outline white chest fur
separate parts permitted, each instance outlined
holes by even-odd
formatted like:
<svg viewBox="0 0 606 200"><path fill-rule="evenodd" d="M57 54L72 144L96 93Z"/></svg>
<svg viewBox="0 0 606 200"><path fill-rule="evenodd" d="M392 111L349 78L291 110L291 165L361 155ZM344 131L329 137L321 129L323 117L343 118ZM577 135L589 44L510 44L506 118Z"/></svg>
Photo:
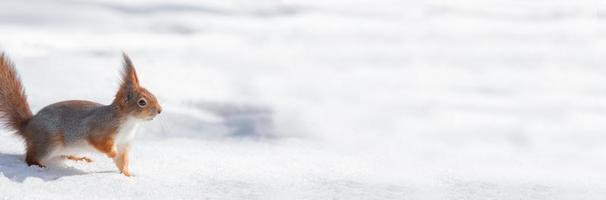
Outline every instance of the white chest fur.
<svg viewBox="0 0 606 200"><path fill-rule="evenodd" d="M141 122L141 120L134 118L131 117L126 120L120 127L116 135L115 142L118 148L121 148L130 144L135 137L138 127Z"/></svg>

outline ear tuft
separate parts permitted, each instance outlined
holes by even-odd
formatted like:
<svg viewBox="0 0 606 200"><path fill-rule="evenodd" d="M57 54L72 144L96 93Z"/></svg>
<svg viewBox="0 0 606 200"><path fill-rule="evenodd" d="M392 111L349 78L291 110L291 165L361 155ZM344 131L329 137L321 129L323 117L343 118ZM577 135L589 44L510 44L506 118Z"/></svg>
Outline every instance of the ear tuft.
<svg viewBox="0 0 606 200"><path fill-rule="evenodd" d="M118 96L122 97L124 102L130 101L133 96L136 88L139 87L139 82L136 71L133 64L131 60L126 53L123 52L123 60L122 81L119 92L117 96L118 98Z"/></svg>
<svg viewBox="0 0 606 200"><path fill-rule="evenodd" d="M123 83L128 83L133 85L134 86L138 85L139 83L138 77L136 71L132 62L128 55L124 52L123 53L123 71L122 73Z"/></svg>

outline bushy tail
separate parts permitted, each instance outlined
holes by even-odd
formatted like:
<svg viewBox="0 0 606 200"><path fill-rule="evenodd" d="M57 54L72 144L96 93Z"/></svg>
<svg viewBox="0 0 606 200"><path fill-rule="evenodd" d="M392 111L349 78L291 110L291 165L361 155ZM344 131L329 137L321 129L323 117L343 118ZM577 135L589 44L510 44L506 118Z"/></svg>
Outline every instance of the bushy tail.
<svg viewBox="0 0 606 200"><path fill-rule="evenodd" d="M14 131L21 136L25 138L24 132L24 128L32 117L32 113L28 104L26 96L19 77L12 63L4 53L0 53L0 124Z"/></svg>

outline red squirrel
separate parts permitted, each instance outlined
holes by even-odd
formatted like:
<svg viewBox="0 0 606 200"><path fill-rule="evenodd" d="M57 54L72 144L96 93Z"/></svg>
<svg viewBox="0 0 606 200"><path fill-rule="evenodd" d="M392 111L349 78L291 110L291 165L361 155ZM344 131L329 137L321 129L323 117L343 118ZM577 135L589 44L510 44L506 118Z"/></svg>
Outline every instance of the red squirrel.
<svg viewBox="0 0 606 200"><path fill-rule="evenodd" d="M128 153L137 128L141 122L151 120L163 111L154 95L140 85L133 63L127 55L123 53L123 64L121 84L112 103L108 106L89 101L75 100L59 102L45 107L36 114L32 115L22 84L13 64L4 53L0 53L0 123L24 139L26 147L25 162L30 166L34 165L43 167L53 160L71 160L93 162L88 158L77 155L89 151L98 151L112 158L120 173L126 176L131 176L128 166Z"/></svg>

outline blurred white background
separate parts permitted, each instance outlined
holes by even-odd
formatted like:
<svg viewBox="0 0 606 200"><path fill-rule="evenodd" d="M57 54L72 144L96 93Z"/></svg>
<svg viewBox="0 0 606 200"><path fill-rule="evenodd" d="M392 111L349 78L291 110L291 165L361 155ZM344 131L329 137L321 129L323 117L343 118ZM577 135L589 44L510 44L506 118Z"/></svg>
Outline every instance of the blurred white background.
<svg viewBox="0 0 606 200"><path fill-rule="evenodd" d="M0 4L0 48L13 59L25 83L30 103L35 111L53 102L69 99L87 99L109 104L118 85L121 51L128 52L137 67L142 84L158 96L166 111L159 119L144 126L140 132L132 163L137 179L127 180L115 173L101 173L113 170L112 162L99 156L93 165L75 164L67 169L31 169L21 163L22 144L7 132L0 135L0 196L11 199L32 198L55 198L76 199L88 194L90 198L269 199L604 199L606 195L606 61L603 57L605 37L603 2L593 1L430 0L424 1L387 0L273 0L245 1L176 0L172 1L146 0L125 1L113 0L2 0Z"/></svg>

